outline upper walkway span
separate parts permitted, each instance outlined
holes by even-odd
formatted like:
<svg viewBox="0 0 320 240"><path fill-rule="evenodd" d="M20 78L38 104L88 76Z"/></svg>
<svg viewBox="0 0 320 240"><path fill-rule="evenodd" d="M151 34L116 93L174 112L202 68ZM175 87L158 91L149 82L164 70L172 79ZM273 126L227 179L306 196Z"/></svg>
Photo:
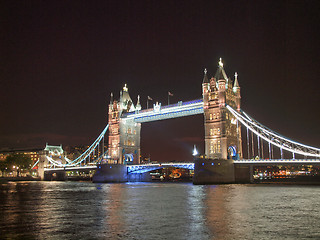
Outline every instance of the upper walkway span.
<svg viewBox="0 0 320 240"><path fill-rule="evenodd" d="M140 123L155 121L169 119L173 118L189 116L199 114L203 114L203 99L198 99L193 101L183 102L178 102L177 104L173 104L164 106L161 106L161 104L155 104L153 108L148 109L124 114L123 119L133 119L135 122Z"/></svg>

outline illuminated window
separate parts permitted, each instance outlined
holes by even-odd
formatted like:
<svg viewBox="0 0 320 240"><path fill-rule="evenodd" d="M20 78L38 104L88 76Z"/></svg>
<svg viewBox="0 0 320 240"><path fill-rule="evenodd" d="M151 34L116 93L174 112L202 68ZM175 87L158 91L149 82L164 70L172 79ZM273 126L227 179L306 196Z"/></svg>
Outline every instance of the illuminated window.
<svg viewBox="0 0 320 240"><path fill-rule="evenodd" d="M220 128L217 129L217 134L220 134Z"/></svg>
<svg viewBox="0 0 320 240"><path fill-rule="evenodd" d="M216 114L214 112L213 117L215 120L216 118Z"/></svg>
<svg viewBox="0 0 320 240"><path fill-rule="evenodd" d="M131 128L128 128L127 133L130 134L131 134Z"/></svg>
<svg viewBox="0 0 320 240"><path fill-rule="evenodd" d="M217 115L217 119L220 118L220 114L218 112Z"/></svg>
<svg viewBox="0 0 320 240"><path fill-rule="evenodd" d="M214 150L214 147L212 143L211 142L210 149L210 154L213 154L214 152L213 148Z"/></svg>
<svg viewBox="0 0 320 240"><path fill-rule="evenodd" d="M210 135L213 135L213 129L211 127L210 131Z"/></svg>
<svg viewBox="0 0 320 240"><path fill-rule="evenodd" d="M210 112L210 120L214 119L212 118L212 114Z"/></svg>

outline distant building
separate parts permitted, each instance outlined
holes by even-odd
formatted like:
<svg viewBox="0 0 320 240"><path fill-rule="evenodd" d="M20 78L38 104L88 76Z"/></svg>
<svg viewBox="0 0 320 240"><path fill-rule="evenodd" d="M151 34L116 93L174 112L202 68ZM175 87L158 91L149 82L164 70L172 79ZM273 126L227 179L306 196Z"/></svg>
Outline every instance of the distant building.
<svg viewBox="0 0 320 240"><path fill-rule="evenodd" d="M5 160L8 155L15 154L24 154L30 156L31 159L33 164L37 162L40 158L40 154L43 149L37 148L29 148L27 149L12 149L0 152L0 161L5 161Z"/></svg>
<svg viewBox="0 0 320 240"><path fill-rule="evenodd" d="M56 146L46 144L46 147L42 150L41 154L46 158L43 159L45 168L46 167L50 167L53 163L58 164L65 164L66 162L64 151L62 147L62 145Z"/></svg>

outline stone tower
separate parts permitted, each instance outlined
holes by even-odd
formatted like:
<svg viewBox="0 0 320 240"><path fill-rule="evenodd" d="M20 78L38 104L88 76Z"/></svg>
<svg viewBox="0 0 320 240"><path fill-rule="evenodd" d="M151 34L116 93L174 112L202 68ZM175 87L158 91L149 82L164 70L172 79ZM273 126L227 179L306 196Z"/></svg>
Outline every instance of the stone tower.
<svg viewBox="0 0 320 240"><path fill-rule="evenodd" d="M123 119L122 116L142 110L141 109L140 101L138 95L138 100L136 106L134 106L129 94L126 84L123 88L123 91L120 91L120 96L119 100L114 100L112 93L108 111L109 134L108 145L109 152L108 155L110 156L109 163L118 164L140 164L140 141L141 123L137 123L133 120Z"/></svg>
<svg viewBox="0 0 320 240"><path fill-rule="evenodd" d="M233 83L227 76L225 72L221 58L220 59L215 76L209 80L207 76L207 71L205 68L202 86L204 106L205 145L205 154L207 158L216 159L242 159L242 152L241 129L240 123L233 117L231 113L227 110L226 105L227 104L238 111L240 111L240 89L237 77L238 77L237 72L235 75L235 79Z"/></svg>

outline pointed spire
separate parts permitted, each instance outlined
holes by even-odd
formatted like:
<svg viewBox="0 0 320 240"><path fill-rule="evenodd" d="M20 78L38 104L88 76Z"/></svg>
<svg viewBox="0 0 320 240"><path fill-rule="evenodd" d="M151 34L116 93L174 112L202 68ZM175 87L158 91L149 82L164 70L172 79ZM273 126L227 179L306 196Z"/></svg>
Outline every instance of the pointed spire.
<svg viewBox="0 0 320 240"><path fill-rule="evenodd" d="M119 99L120 103L122 100L122 90L120 90L120 94Z"/></svg>
<svg viewBox="0 0 320 240"><path fill-rule="evenodd" d="M219 63L219 67L223 67L223 65L222 58L220 56Z"/></svg>
<svg viewBox="0 0 320 240"><path fill-rule="evenodd" d="M136 110L140 111L141 109L140 98L139 94L137 98Z"/></svg>
<svg viewBox="0 0 320 240"><path fill-rule="evenodd" d="M236 71L235 73L234 77L235 75L234 88L239 88L238 77L238 75Z"/></svg>
<svg viewBox="0 0 320 240"><path fill-rule="evenodd" d="M223 67L223 65L222 58L219 59L219 60L217 72L216 72L215 76L214 76L217 81L223 79L227 81L228 81L228 78Z"/></svg>
<svg viewBox="0 0 320 240"><path fill-rule="evenodd" d="M204 83L209 83L209 81L207 75L207 70L205 67L204 72L203 84Z"/></svg>
<svg viewBox="0 0 320 240"><path fill-rule="evenodd" d="M125 84L123 88L124 93L125 92L128 92L127 84Z"/></svg>
<svg viewBox="0 0 320 240"><path fill-rule="evenodd" d="M239 90L240 90L240 87L238 81L238 75L236 71L234 77L235 75L235 79L233 89L234 94L235 93Z"/></svg>
<svg viewBox="0 0 320 240"><path fill-rule="evenodd" d="M113 102L113 93L111 91L110 100L110 104L114 103Z"/></svg>

